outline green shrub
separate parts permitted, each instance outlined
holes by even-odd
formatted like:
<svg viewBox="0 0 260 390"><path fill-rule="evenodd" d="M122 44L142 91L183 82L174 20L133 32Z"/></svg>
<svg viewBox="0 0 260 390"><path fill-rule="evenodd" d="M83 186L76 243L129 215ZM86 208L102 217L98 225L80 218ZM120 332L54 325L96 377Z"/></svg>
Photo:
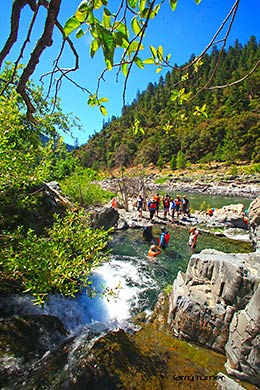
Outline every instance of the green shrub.
<svg viewBox="0 0 260 390"><path fill-rule="evenodd" d="M105 260L105 256L102 252L106 246L109 232L97 229L93 230L88 225L88 216L82 211L76 213L68 212L64 219L56 215L53 227L47 230L45 237L39 237L31 230L24 234L22 228L18 228L14 233L10 234L10 238L0 250L0 261L1 277L9 279L18 280L22 287L23 292L32 294L37 304L43 304L49 293L56 292L66 296L74 296L83 287L88 287L90 283L89 278L91 272L100 262Z"/></svg>
<svg viewBox="0 0 260 390"><path fill-rule="evenodd" d="M66 178L60 182L60 184L63 194L69 197L71 201L83 207L100 204L102 204L109 201L115 194L112 193L101 188L98 184L92 182L100 179L98 172L89 168L78 168L72 175Z"/></svg>
<svg viewBox="0 0 260 390"><path fill-rule="evenodd" d="M156 183L154 184L163 184L170 178L167 176L161 176L163 177L156 178L154 182Z"/></svg>

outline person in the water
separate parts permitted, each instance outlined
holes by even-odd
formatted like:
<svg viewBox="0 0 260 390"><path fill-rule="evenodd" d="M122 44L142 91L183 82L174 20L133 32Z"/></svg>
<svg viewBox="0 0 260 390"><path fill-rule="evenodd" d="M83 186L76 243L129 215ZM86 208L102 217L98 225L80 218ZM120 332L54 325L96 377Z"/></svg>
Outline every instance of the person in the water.
<svg viewBox="0 0 260 390"><path fill-rule="evenodd" d="M151 246L148 252L148 257L155 257L159 255L162 251L163 250L159 247L155 245L151 245Z"/></svg>
<svg viewBox="0 0 260 390"><path fill-rule="evenodd" d="M143 239L147 242L151 244L152 243L155 241L155 238L154 238L152 229L153 225L152 223L149 223L144 227L143 232Z"/></svg>

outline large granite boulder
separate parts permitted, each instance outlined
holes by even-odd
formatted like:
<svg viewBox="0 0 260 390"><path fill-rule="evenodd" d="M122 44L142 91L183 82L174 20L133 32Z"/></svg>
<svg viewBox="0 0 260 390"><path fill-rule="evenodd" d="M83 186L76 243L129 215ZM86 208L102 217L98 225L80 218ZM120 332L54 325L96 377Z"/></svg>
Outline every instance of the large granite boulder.
<svg viewBox="0 0 260 390"><path fill-rule="evenodd" d="M249 223L250 237L253 243L257 250L260 250L260 197L258 197L251 203L248 212L249 219Z"/></svg>
<svg viewBox="0 0 260 390"><path fill-rule="evenodd" d="M237 376L238 378L247 380L249 378L252 383L259 385L260 383L260 285L258 282L258 286L249 302L245 308L246 309L235 312L230 325L229 334L229 338L225 348L227 358L226 369L229 374Z"/></svg>
<svg viewBox="0 0 260 390"><path fill-rule="evenodd" d="M260 356L257 344L259 336L259 322L260 300L257 301L260 279L260 262L258 253L240 254L227 254L213 250L205 250L198 254L192 254L186 273L180 272L174 282L170 300L169 314L168 321L174 334L178 337L188 340L194 341L218 351L227 353L229 370L235 374L240 373L245 378L253 383L260 383ZM246 326L247 321L250 325ZM251 354L250 359L247 357Z"/></svg>
<svg viewBox="0 0 260 390"><path fill-rule="evenodd" d="M119 217L119 213L118 212L115 208L111 207L104 207L99 209L89 210L90 226L94 228L103 228L107 230L115 226L118 221Z"/></svg>

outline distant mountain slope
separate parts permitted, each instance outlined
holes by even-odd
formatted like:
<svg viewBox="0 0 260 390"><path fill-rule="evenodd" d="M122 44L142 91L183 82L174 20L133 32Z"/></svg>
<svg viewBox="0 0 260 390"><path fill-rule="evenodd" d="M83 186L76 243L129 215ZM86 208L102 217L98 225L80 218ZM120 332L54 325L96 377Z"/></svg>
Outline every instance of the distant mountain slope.
<svg viewBox="0 0 260 390"><path fill-rule="evenodd" d="M229 88L209 90L205 86L212 77L211 85L225 85L231 82L244 78L260 58L260 46L255 37L251 37L248 43L243 46L236 41L234 45L222 53L220 63L215 73L216 64L221 53L216 46L212 51L203 58L203 63L197 70L192 65L184 76L178 68L167 73L165 77L161 77L158 83L149 83L146 90L142 92L137 91L136 99L129 105L124 107L120 118L113 117L105 124L100 132L93 135L88 142L77 150L83 166L95 168L122 166L132 166L139 163L146 165L152 163L160 167L169 162L172 168L184 166L188 163L216 160L232 163L242 160L260 162L260 66L242 82L235 84ZM182 93L184 97L189 90L195 97L191 102L180 105L176 95ZM205 89L196 95L196 91L204 86ZM192 55L191 61L195 59Z"/></svg>
<svg viewBox="0 0 260 390"><path fill-rule="evenodd" d="M71 152L76 149L74 146L70 145L65 143L66 148L68 152ZM45 144L49 141L49 137L45 136L46 135L41 135L41 139L43 143L44 144Z"/></svg>

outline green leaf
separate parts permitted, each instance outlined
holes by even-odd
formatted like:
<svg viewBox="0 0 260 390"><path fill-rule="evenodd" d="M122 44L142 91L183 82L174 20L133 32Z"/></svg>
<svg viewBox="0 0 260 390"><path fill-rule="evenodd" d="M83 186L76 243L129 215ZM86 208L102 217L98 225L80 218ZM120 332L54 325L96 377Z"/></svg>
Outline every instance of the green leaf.
<svg viewBox="0 0 260 390"><path fill-rule="evenodd" d="M94 0L93 4L93 8L96 9L97 9L101 8L103 4L102 0Z"/></svg>
<svg viewBox="0 0 260 390"><path fill-rule="evenodd" d="M131 21L131 26L133 31L137 36L140 32L141 30L141 28L138 22L136 17L134 17Z"/></svg>
<svg viewBox="0 0 260 390"><path fill-rule="evenodd" d="M134 52L138 50L143 50L143 48L144 48L142 44L140 45L141 44L137 41L133 41L128 48L128 53Z"/></svg>
<svg viewBox="0 0 260 390"><path fill-rule="evenodd" d="M179 96L179 90L172 90L171 93L171 101L175 101Z"/></svg>
<svg viewBox="0 0 260 390"><path fill-rule="evenodd" d="M163 57L163 47L160 45L157 50L157 55L159 60L162 61Z"/></svg>
<svg viewBox="0 0 260 390"><path fill-rule="evenodd" d="M165 58L166 62L170 62L169 61L171 57L171 54L170 53L166 56L166 60Z"/></svg>
<svg viewBox="0 0 260 390"><path fill-rule="evenodd" d="M161 5L159 4L157 4L151 12L150 9L151 8L144 8L146 9L142 12L141 16L144 18L147 18L149 14L149 19L152 19L156 17L160 9Z"/></svg>
<svg viewBox="0 0 260 390"><path fill-rule="evenodd" d="M144 63L143 62L139 57L135 57L134 61L137 66L141 69L144 69Z"/></svg>
<svg viewBox="0 0 260 390"><path fill-rule="evenodd" d="M115 24L114 22L113 29L118 31L124 35L125 39L127 39L128 40L130 35L129 32L129 31L126 25L125 24L120 22L121 23L116 22Z"/></svg>
<svg viewBox="0 0 260 390"><path fill-rule="evenodd" d="M107 28L111 27L110 26L110 15L111 15L109 11L105 8L103 13L103 17L102 21L104 26Z"/></svg>
<svg viewBox="0 0 260 390"><path fill-rule="evenodd" d="M103 49L104 57L106 65L108 69L108 70L112 70L113 66L113 62L114 52L113 48L112 50L104 48Z"/></svg>
<svg viewBox="0 0 260 390"><path fill-rule="evenodd" d="M115 48L115 45L113 35L110 31L106 29L101 26L99 26L98 31L99 40L102 46L110 50Z"/></svg>
<svg viewBox="0 0 260 390"><path fill-rule="evenodd" d="M176 10L178 0L169 0L171 9L173 10L171 11L175 11L175 8Z"/></svg>
<svg viewBox="0 0 260 390"><path fill-rule="evenodd" d="M76 12L74 16L75 16L82 24L86 19L90 10L88 1L83 0L78 7Z"/></svg>
<svg viewBox="0 0 260 390"><path fill-rule="evenodd" d="M76 34L76 38L81 38L84 34L85 36L85 33L83 29L79 29Z"/></svg>
<svg viewBox="0 0 260 390"><path fill-rule="evenodd" d="M106 108L102 105L99 107L101 113L102 113L103 116L107 116L107 112Z"/></svg>
<svg viewBox="0 0 260 390"><path fill-rule="evenodd" d="M128 0L128 3L131 8L136 8L138 0Z"/></svg>
<svg viewBox="0 0 260 390"><path fill-rule="evenodd" d="M63 29L64 33L66 37L68 36L75 30L79 27L81 23L80 24L79 20L74 16L67 20Z"/></svg>
<svg viewBox="0 0 260 390"><path fill-rule="evenodd" d="M142 63L147 64L155 64L154 58L148 58L142 61L144 62Z"/></svg>
<svg viewBox="0 0 260 390"><path fill-rule="evenodd" d="M123 63L122 66L122 72L125 77L127 76L128 72L128 64L127 63Z"/></svg>
<svg viewBox="0 0 260 390"><path fill-rule="evenodd" d="M78 7L77 11L78 9L78 11L84 13L82 12L87 12L89 9L89 4L88 2L84 0L85 1L82 1Z"/></svg>
<svg viewBox="0 0 260 390"><path fill-rule="evenodd" d="M198 6L200 4L201 0L195 0L195 2Z"/></svg>
<svg viewBox="0 0 260 390"><path fill-rule="evenodd" d="M154 59L155 58L157 57L157 51L155 47L151 45L149 46L150 48L150 50Z"/></svg>
<svg viewBox="0 0 260 390"><path fill-rule="evenodd" d="M96 52L100 46L97 40L95 39L93 39L91 43L90 50L90 54L92 58L93 58Z"/></svg>
<svg viewBox="0 0 260 390"><path fill-rule="evenodd" d="M141 16L144 10L145 10L146 4L146 0L139 0L139 8Z"/></svg>
<svg viewBox="0 0 260 390"><path fill-rule="evenodd" d="M182 75L181 80L181 81L185 81L188 80L189 76L189 75L188 71L186 74Z"/></svg>
<svg viewBox="0 0 260 390"><path fill-rule="evenodd" d="M110 100L108 98L104 97L101 98L97 101L100 103L108 102Z"/></svg>
<svg viewBox="0 0 260 390"><path fill-rule="evenodd" d="M128 48L129 44L127 40L126 42L126 36L119 31L115 31L117 32L113 32L112 34L114 41L115 45L123 48Z"/></svg>
<svg viewBox="0 0 260 390"><path fill-rule="evenodd" d="M162 68L163 67L157 67L156 70L157 75L159 72L161 72Z"/></svg>
<svg viewBox="0 0 260 390"><path fill-rule="evenodd" d="M96 94L92 95L89 95L89 98L87 104L91 106L92 107L96 107L94 106L98 105L98 101L96 95Z"/></svg>

